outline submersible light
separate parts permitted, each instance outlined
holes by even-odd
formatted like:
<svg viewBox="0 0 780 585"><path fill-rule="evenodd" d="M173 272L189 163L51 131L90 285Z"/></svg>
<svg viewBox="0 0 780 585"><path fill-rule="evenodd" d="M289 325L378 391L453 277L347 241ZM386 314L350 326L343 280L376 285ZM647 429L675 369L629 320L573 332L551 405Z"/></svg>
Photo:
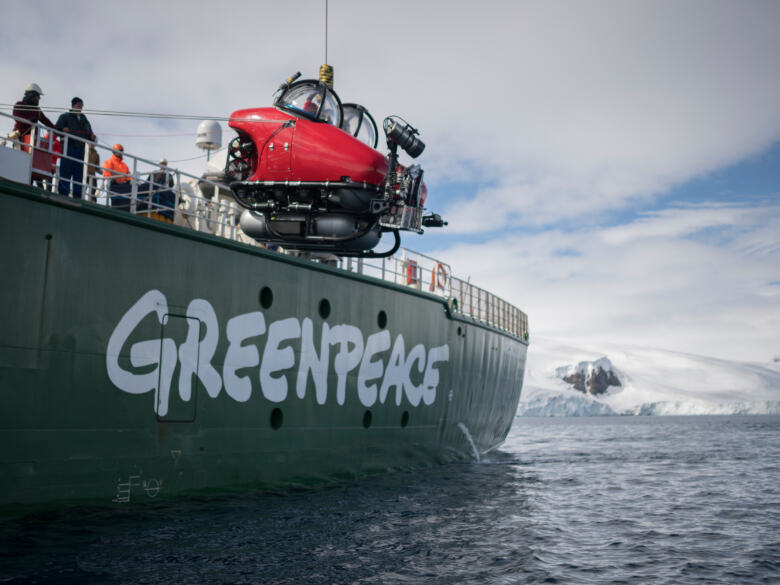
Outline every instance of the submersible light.
<svg viewBox="0 0 780 585"><path fill-rule="evenodd" d="M417 158L425 149L425 145L416 135L420 133L409 124L402 124L389 117L384 120L383 127L389 141L393 142L399 146L413 158Z"/></svg>

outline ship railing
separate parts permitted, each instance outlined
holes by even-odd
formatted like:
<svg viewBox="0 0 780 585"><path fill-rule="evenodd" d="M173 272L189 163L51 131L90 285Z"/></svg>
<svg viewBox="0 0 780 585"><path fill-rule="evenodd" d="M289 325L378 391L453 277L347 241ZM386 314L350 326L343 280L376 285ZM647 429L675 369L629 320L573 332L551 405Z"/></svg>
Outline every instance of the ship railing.
<svg viewBox="0 0 780 585"><path fill-rule="evenodd" d="M424 290L446 298L450 296L451 278L452 271L450 265L425 254L402 247L395 255L387 258L340 258L339 267L349 271L353 271L420 290Z"/></svg>
<svg viewBox="0 0 780 585"><path fill-rule="evenodd" d="M472 284L467 280L453 276L450 265L425 254L402 247L395 255L387 258L340 258L339 263L340 268L431 293L447 300L450 311L473 319L485 324L505 331L522 339L528 339L528 322L527 315L516 307L498 296Z"/></svg>
<svg viewBox="0 0 780 585"><path fill-rule="evenodd" d="M241 210L225 185L172 168L164 170L174 178L172 186L154 180L154 174L162 171L158 163L124 152L122 156L130 171L126 174L114 172L114 178L124 177L129 185L124 194L117 194L109 178L101 177L103 169L99 164L89 164L89 146L108 157L113 153L112 148L36 124L0 111L0 115L32 126L31 132L22 139L10 137L0 140L0 146L27 153L28 175L24 180L36 183L45 190L58 193L61 179L57 167L57 159L73 160L81 165L82 175L69 181L65 196L76 198L80 189L84 199L100 205L115 207L121 203L123 210L254 246L261 246L254 239L246 236L238 226ZM337 263L339 268L429 293L447 300L449 310L525 339L528 335L527 315L498 296L453 275L450 265L431 256L402 247L395 255L387 258L340 258ZM69 155L69 147L74 140L84 143L84 158ZM159 195L165 192L174 194L174 201L166 203Z"/></svg>
<svg viewBox="0 0 780 585"><path fill-rule="evenodd" d="M29 156L29 176L25 179L45 190L111 207L116 207L133 214L149 217L256 246L254 239L246 237L238 227L241 210L224 185L172 168L163 168L156 162L123 151L123 159L130 173L112 172L112 177L103 177L103 168L100 163L89 163L89 150L94 148L103 162L113 154L113 148L63 132L51 129L40 123L32 124L27 120L0 111L0 116L22 122L31 127L31 131L23 137L6 137L0 146L26 152ZM58 159L61 166L64 159L80 164L81 174L71 179L63 179L57 167ZM74 141L83 144L83 156L74 156L68 153L82 149L73 147Z"/></svg>
<svg viewBox="0 0 780 585"><path fill-rule="evenodd" d="M450 302L456 311L485 323L506 331L516 336L528 340L528 319L526 314L515 306L496 295L459 278L455 277L452 282Z"/></svg>

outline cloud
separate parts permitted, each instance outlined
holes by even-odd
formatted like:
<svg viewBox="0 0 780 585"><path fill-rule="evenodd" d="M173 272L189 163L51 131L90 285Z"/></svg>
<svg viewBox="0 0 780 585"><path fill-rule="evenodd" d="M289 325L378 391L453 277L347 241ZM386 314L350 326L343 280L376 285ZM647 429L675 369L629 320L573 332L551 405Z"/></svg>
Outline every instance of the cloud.
<svg viewBox="0 0 780 585"><path fill-rule="evenodd" d="M780 205L775 203L752 207L712 205L668 210L649 219L643 218L612 229L592 228L570 232L547 230L534 235L508 236L479 245L458 245L436 252L476 283L527 311L534 334L572 339L612 341L706 354L726 359L769 360L780 348L780 248L777 244L780 222ZM762 235L768 238L763 244L759 241Z"/></svg>
<svg viewBox="0 0 780 585"><path fill-rule="evenodd" d="M756 224L756 216L774 208L760 208L737 204L716 204L709 203L682 207L668 208L658 211L642 213L635 222L603 230L600 235L608 244L621 245L637 240L670 237L683 237L713 228L749 226L752 230Z"/></svg>
<svg viewBox="0 0 780 585"><path fill-rule="evenodd" d="M770 1L557 2L427 3L426 11L410 0L395 1L389 19L386 5L344 0L330 3L329 60L336 66L336 87L344 100L362 102L379 118L398 112L419 128L429 147L422 159L434 201L446 202L434 189L466 167L473 178L488 185L475 196L476 207L506 206L504 224L548 223L580 213L630 205L652 197L678 183L758 152L780 137L780 82L777 72L780 37L776 33L780 5ZM7 0L3 8L8 21L36 23L32 26L7 28L2 34L5 103L17 99L21 89L33 78L45 87L44 105L66 105L73 94L83 95L94 107L225 116L239 107L268 104L278 82L297 69L312 77L324 58L324 8L320 0L291 4L235 1L228 10L215 10L213 2L137 2L119 12L113 3L75 2L26 2ZM462 216L452 229L468 231L477 227Z"/></svg>
<svg viewBox="0 0 780 585"><path fill-rule="evenodd" d="M762 152L780 140L780 34L780 3L770 0L718 0L453 2L397 0L392 4L336 0L330 2L328 59L335 67L336 89L343 100L364 104L378 119L398 113L421 130L427 149L420 159L429 188L429 205L450 221L447 234L479 233L486 243L455 246L442 252L457 269L527 310L535 330L551 335L612 338L728 357L762 355L777 350L780 228L776 206L706 205L642 212L636 220L603 229L602 215L657 207L674 187ZM1 31L2 103L14 103L31 80L44 86L43 108L67 105L74 94L85 98L87 108L224 116L239 108L268 105L278 83L296 70L312 78L325 55L324 7L321 0L294 3L235 1L224 7L203 1L113 3L5 0L2 13L8 25ZM92 117L96 134L149 158L185 159L200 154L193 144L197 122ZM195 174L203 170L203 159L181 165ZM161 140L146 134L188 134Z"/></svg>
<svg viewBox="0 0 780 585"><path fill-rule="evenodd" d="M479 156L495 178L475 195L472 205L463 209L461 202L442 211L453 218L453 229L465 232L482 230L480 210L502 209L502 227L543 224L651 201L677 185L761 151L780 138L780 79L777 74L780 39L769 22L780 18L780 7L766 3L751 3L750 8L722 3L628 3L624 2L549 6L531 11L534 30L526 22L519 24L514 74L484 85L484 103L472 102L469 115L459 117L460 139L447 141L460 147L458 156Z"/></svg>

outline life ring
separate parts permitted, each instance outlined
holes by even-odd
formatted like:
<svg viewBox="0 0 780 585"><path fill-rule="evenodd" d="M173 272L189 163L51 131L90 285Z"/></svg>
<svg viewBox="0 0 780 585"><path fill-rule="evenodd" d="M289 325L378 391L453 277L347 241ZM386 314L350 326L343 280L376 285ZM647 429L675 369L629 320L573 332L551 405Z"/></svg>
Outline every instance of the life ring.
<svg viewBox="0 0 780 585"><path fill-rule="evenodd" d="M406 264L406 271L407 285L413 285L417 284L420 280L418 274L418 265L416 261L409 259Z"/></svg>
<svg viewBox="0 0 780 585"><path fill-rule="evenodd" d="M442 290L444 290L447 283L448 275L445 268L442 263L438 262L432 271L431 282L429 290L434 291L437 287Z"/></svg>

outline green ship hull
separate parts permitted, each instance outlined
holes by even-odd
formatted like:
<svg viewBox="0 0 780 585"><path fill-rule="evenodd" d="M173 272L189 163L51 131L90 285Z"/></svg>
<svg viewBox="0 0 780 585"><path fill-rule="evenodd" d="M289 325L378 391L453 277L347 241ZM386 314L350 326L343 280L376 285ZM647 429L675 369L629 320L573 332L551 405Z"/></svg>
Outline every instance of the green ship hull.
<svg viewBox="0 0 780 585"><path fill-rule="evenodd" d="M501 444L511 427L521 390L528 343L523 338L462 315L448 300L422 291L45 192L29 186L0 180L0 210L3 251L0 299L0 506L73 502L140 502L190 493L313 484L479 456Z"/></svg>

